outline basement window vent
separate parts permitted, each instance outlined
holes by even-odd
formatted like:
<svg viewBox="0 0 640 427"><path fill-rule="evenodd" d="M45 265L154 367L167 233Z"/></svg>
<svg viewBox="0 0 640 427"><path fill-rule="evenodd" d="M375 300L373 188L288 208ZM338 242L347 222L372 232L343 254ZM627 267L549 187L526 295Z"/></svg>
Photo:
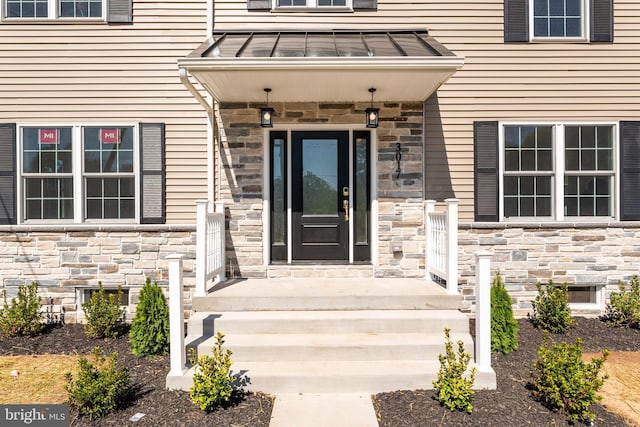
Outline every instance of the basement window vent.
<svg viewBox="0 0 640 427"><path fill-rule="evenodd" d="M568 285L569 306L573 309L602 309L603 305L602 286L596 285Z"/></svg>
<svg viewBox="0 0 640 427"><path fill-rule="evenodd" d="M76 294L78 305L77 307L78 319L85 320L84 312L82 309L82 305L90 300L92 294L98 291L98 288L76 288ZM130 296L129 289L121 289L120 306L124 308L129 312L129 305L130 303L129 294ZM117 295L119 289L115 288L104 288L105 293L108 295Z"/></svg>

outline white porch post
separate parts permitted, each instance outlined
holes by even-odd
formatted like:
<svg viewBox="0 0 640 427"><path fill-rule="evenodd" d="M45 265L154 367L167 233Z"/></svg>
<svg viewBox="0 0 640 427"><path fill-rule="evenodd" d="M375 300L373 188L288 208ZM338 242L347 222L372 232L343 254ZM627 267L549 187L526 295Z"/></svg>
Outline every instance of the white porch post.
<svg viewBox="0 0 640 427"><path fill-rule="evenodd" d="M450 294L458 294L458 204L459 202L457 198L445 199L447 207L447 217L446 224L447 228L446 232L447 240L446 244L447 246L446 255L447 253L446 266L447 276L446 280L447 284L447 292Z"/></svg>
<svg viewBox="0 0 640 427"><path fill-rule="evenodd" d="M167 256L168 264L169 288L170 336L170 368L169 377L182 377L186 371L186 360L184 344L184 331L183 272L183 264L182 255L176 254Z"/></svg>
<svg viewBox="0 0 640 427"><path fill-rule="evenodd" d="M491 302L490 297L491 293L490 288L490 263L491 253L484 251L475 252L476 264L476 285L475 289L476 307L476 331L475 354L475 362L479 371L491 371Z"/></svg>
<svg viewBox="0 0 640 427"><path fill-rule="evenodd" d="M430 270L431 262L430 258L431 244L434 244L431 240L433 226L429 218L429 214L435 211L436 200L425 200L424 204L425 210L424 216L425 228L425 244L424 242L425 250L425 279L431 279Z"/></svg>
<svg viewBox="0 0 640 427"><path fill-rule="evenodd" d="M207 215L209 202L207 200L196 200L196 255L196 279L194 296L206 296L207 252Z"/></svg>
<svg viewBox="0 0 640 427"><path fill-rule="evenodd" d="M218 283L222 282L226 280L225 272L226 260L226 243L225 239L226 227L226 221L224 220L225 210L223 201L215 201L215 212L223 215L222 226L220 232L220 236L221 254L219 255L221 258L221 264L222 268L221 273L217 275L216 280Z"/></svg>

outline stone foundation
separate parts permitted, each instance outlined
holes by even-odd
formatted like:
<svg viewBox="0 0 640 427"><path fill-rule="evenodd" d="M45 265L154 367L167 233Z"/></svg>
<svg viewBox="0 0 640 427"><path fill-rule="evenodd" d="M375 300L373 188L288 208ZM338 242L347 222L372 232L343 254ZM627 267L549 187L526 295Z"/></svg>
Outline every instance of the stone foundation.
<svg viewBox="0 0 640 427"><path fill-rule="evenodd" d="M603 301L599 308L589 312L594 314L603 309L612 291L617 289L619 279L625 282L640 271L640 223L542 224L531 225L515 224L486 224L474 223L459 225L459 266L461 291L469 302L474 301L475 271L475 252L480 250L492 252L491 265L492 274L499 270L504 279L506 288L512 297L517 315L523 315L532 310L531 302L537 294L536 282L547 283L550 278L557 283L565 282L570 285L596 285L603 293Z"/></svg>
<svg viewBox="0 0 640 427"><path fill-rule="evenodd" d="M9 300L16 295L18 286L37 280L41 297L48 302L52 299L54 312L64 308L66 321L72 323L77 321L81 310L78 299L78 290L97 287L100 281L105 288L115 288L119 285L129 290L129 318L134 315L139 292L147 277L165 288L168 284L166 256L175 253L184 254L186 312L190 308L191 294L194 286L195 230L194 226L146 226L94 227L84 225L63 227L49 226L36 227L22 226L0 227L0 289L5 290Z"/></svg>

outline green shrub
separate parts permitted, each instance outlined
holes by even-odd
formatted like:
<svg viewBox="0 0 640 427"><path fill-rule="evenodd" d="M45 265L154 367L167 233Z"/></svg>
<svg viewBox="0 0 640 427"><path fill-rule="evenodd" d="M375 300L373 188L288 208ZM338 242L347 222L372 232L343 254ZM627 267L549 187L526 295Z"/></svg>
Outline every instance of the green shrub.
<svg viewBox="0 0 640 427"><path fill-rule="evenodd" d="M92 293L90 300L81 305L86 318L85 332L88 337L97 338L112 337L114 338L122 334L125 326L124 315L126 310L120 306L120 302L122 294L121 287L118 287L118 294L107 294L100 282L98 291Z"/></svg>
<svg viewBox="0 0 640 427"><path fill-rule="evenodd" d="M85 416L92 420L101 417L125 404L131 393L129 373L127 368L117 369L117 353L113 352L107 363L105 356L100 355L100 348L95 346L92 362L82 356L78 362L78 371L75 378L71 373L64 374L68 383L64 386L68 394L67 403L73 408L77 409L80 415Z"/></svg>
<svg viewBox="0 0 640 427"><path fill-rule="evenodd" d="M7 301L6 291L3 291L4 304L2 310L0 310L0 328L4 334L8 336L27 335L35 335L43 331L44 325L41 320L40 306L40 298L37 293L38 287L37 282L33 282L29 285L19 285L17 298L12 298L10 305Z"/></svg>
<svg viewBox="0 0 640 427"><path fill-rule="evenodd" d="M589 364L582 359L581 339L576 339L575 344L569 345L565 342L548 347L548 335L545 331L543 344L538 351L538 361L534 363L533 382L533 395L549 408L565 414L573 422L577 421L588 422L592 421L596 416L589 410L592 404L601 400L601 396L597 394L608 375L599 376L599 372L608 355L608 351L604 350L602 358L593 358Z"/></svg>
<svg viewBox="0 0 640 427"><path fill-rule="evenodd" d="M518 339L519 325L513 315L511 302L511 298L505 288L501 275L497 272L492 284L491 293L491 343L492 351L508 354L518 348Z"/></svg>
<svg viewBox="0 0 640 427"><path fill-rule="evenodd" d="M568 288L566 282L560 286L554 285L551 279L547 285L537 284L538 293L533 302L533 314L530 318L535 326L540 329L555 333L565 333L575 322L572 317L568 302Z"/></svg>
<svg viewBox="0 0 640 427"><path fill-rule="evenodd" d="M230 401L233 393L233 379L230 370L232 364L231 357L232 352L229 349L223 350L222 346L224 343L224 335L219 332L215 336L216 342L212 350L212 356L202 355L196 360L195 355L195 351L190 351L190 362L195 366L195 370L193 378L193 384L190 390L190 399L203 410L209 412L213 410L217 407Z"/></svg>
<svg viewBox="0 0 640 427"><path fill-rule="evenodd" d="M130 332L131 346L131 350L133 354L139 357L151 355L163 355L167 353L169 342L169 312L165 297L161 289L155 281L153 285L148 277L139 295L139 302L137 306L135 317L132 323Z"/></svg>
<svg viewBox="0 0 640 427"><path fill-rule="evenodd" d="M471 413L473 409L471 402L474 392L472 388L475 378L476 371L475 366L470 372L468 378L463 377L471 360L471 356L464 350L464 344L461 340L457 342L458 346L458 352L454 354L449 328L445 328L444 332L445 336L445 355L439 355L440 367L437 379L432 382L437 394L437 400L443 405L452 411L457 410L465 411Z"/></svg>
<svg viewBox="0 0 640 427"><path fill-rule="evenodd" d="M621 281L618 283L619 291L611 294L610 301L607 305L607 309L602 320L618 325L631 326L629 327L640 328L640 281L635 274L629 283L630 287L628 291Z"/></svg>

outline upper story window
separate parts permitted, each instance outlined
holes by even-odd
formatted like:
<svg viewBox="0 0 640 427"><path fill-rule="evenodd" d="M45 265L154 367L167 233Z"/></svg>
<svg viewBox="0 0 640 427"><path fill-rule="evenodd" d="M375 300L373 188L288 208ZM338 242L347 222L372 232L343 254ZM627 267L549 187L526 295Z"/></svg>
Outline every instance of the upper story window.
<svg viewBox="0 0 640 427"><path fill-rule="evenodd" d="M347 0L277 0L277 7L306 7L310 8L319 7L347 7Z"/></svg>
<svg viewBox="0 0 640 427"><path fill-rule="evenodd" d="M277 11L288 12L304 11L319 12L356 12L361 10L368 11L373 11L377 10L377 0L247 0L247 7L248 11L265 12Z"/></svg>
<svg viewBox="0 0 640 427"><path fill-rule="evenodd" d="M504 0L504 42L613 42L613 0Z"/></svg>
<svg viewBox="0 0 640 427"><path fill-rule="evenodd" d="M276 8L338 8L343 9L351 7L351 0L275 0Z"/></svg>
<svg viewBox="0 0 640 427"><path fill-rule="evenodd" d="M533 0L532 4L533 10L532 16L533 22L533 38L572 38L583 39L585 34L585 24L586 20L584 18L587 6L584 0Z"/></svg>

